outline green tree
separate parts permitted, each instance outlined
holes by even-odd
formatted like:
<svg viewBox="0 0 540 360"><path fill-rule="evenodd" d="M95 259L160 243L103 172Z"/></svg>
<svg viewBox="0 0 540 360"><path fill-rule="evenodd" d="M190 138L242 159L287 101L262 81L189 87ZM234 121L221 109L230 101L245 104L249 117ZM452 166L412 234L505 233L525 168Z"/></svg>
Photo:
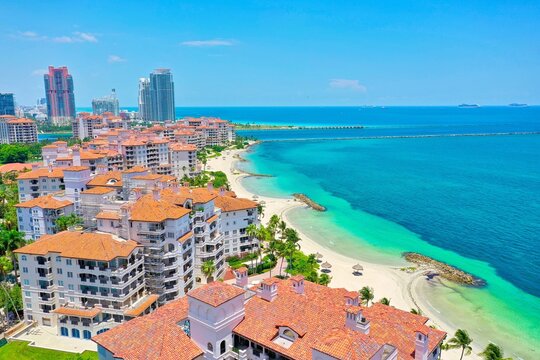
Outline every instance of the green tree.
<svg viewBox="0 0 540 360"><path fill-rule="evenodd" d="M484 350L479 354L483 359L488 360L511 360L511 358L504 358L504 353L501 347L492 343L489 343Z"/></svg>
<svg viewBox="0 0 540 360"><path fill-rule="evenodd" d="M448 348L453 349L461 348L461 353L460 360L462 359L464 355L469 355L472 350L471 344L473 340L469 335L467 331L462 329L458 329L452 338L448 340L447 345L448 343Z"/></svg>
<svg viewBox="0 0 540 360"><path fill-rule="evenodd" d="M20 232L16 230L0 230L0 250L4 253L8 254L11 259L15 272L15 276L18 282L17 265L17 259L13 251L25 245L26 244L25 237L24 233Z"/></svg>
<svg viewBox="0 0 540 360"><path fill-rule="evenodd" d="M274 213L271 217L267 226L268 230L269 230L273 237L275 237L280 220L279 216L275 214Z"/></svg>
<svg viewBox="0 0 540 360"><path fill-rule="evenodd" d="M0 259L0 269L1 279L5 279L5 278L13 269L13 264L11 260L8 256L1 256Z"/></svg>
<svg viewBox="0 0 540 360"><path fill-rule="evenodd" d="M202 263L201 270L203 274L204 274L207 279L207 283L208 281L209 283L212 278L212 276L216 269L216 267L213 260L209 260Z"/></svg>
<svg viewBox="0 0 540 360"><path fill-rule="evenodd" d="M272 238L268 240L267 245L263 251L273 259L275 259L276 255L279 251L279 241L274 238ZM269 272L269 277L272 277L272 267Z"/></svg>
<svg viewBox="0 0 540 360"><path fill-rule="evenodd" d="M384 305L385 305L389 306L391 301L391 299L384 297L380 299L379 302L380 303Z"/></svg>
<svg viewBox="0 0 540 360"><path fill-rule="evenodd" d="M417 315L422 315L422 311L418 308L411 308L410 313Z"/></svg>
<svg viewBox="0 0 540 360"><path fill-rule="evenodd" d="M327 274L324 273L320 275L318 280L318 284L322 285L327 286L329 285L332 279L332 277Z"/></svg>
<svg viewBox="0 0 540 360"><path fill-rule="evenodd" d="M69 214L71 215L65 215L58 217L55 223L57 231L64 231L73 226L81 226L83 223L83 219L79 216L78 216L74 213Z"/></svg>
<svg viewBox="0 0 540 360"><path fill-rule="evenodd" d="M246 228L246 234L249 236L250 240L250 252L253 253L253 249L254 241L257 237L259 234L259 230L256 225L252 223L253 224L249 224ZM251 260L251 266L253 269L253 257Z"/></svg>
<svg viewBox="0 0 540 360"><path fill-rule="evenodd" d="M373 300L374 298L374 293L373 288L368 286L365 286L359 290L359 294L362 301L366 306L369 306L369 302Z"/></svg>

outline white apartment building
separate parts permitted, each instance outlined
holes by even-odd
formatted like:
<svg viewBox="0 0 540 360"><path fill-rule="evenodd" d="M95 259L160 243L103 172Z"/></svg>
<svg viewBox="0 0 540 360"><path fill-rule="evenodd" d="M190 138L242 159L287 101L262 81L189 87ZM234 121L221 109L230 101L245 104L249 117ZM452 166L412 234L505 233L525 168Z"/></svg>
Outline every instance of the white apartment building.
<svg viewBox="0 0 540 360"><path fill-rule="evenodd" d="M33 143L38 141L37 134L37 127L34 121L29 119L5 116L1 116L0 119L0 143L4 144L25 143Z"/></svg>
<svg viewBox="0 0 540 360"><path fill-rule="evenodd" d="M285 280L270 278L263 280L258 286L248 287L247 268L236 270L236 284L214 282L192 290L187 296L165 305L151 314L119 326L92 339L98 346L99 360L146 360L147 354L171 354L170 358L180 358L188 360L290 360L361 360L438 360L446 332L427 326L428 318L379 303L367 307L359 306L359 292L350 292L342 288L331 288L306 281L301 275Z"/></svg>
<svg viewBox="0 0 540 360"><path fill-rule="evenodd" d="M114 327L122 322L152 311L156 306L157 296L146 294L144 282L144 263L142 246L133 241L120 239L108 234L64 231L56 234L43 236L40 240L25 246L15 251L19 260L25 320L29 322L35 321L37 325L51 328L60 336L87 339Z"/></svg>
<svg viewBox="0 0 540 360"><path fill-rule="evenodd" d="M251 224L259 225L258 210L257 203L248 199L238 198L226 194L221 190L215 201L215 206L221 209L221 230L224 236L224 253L226 258L230 256L237 255L241 256L254 251L258 249L259 244L257 239L251 237L246 234L246 228Z"/></svg>
<svg viewBox="0 0 540 360"><path fill-rule="evenodd" d="M57 231L55 223L58 217L71 214L75 211L74 204L70 201L57 199L51 195L47 195L26 201L15 205L17 209L18 225L18 230L24 233L27 240L37 240L42 236L48 234L55 234Z"/></svg>
<svg viewBox="0 0 540 360"><path fill-rule="evenodd" d="M51 164L46 168L32 168L34 169L28 172L20 173L17 179L18 183L19 197L19 201L23 202L42 196L54 193L65 189L63 169L57 168L53 168Z"/></svg>
<svg viewBox="0 0 540 360"><path fill-rule="evenodd" d="M197 149L195 145L183 144L179 144L175 143L170 146L170 163L172 167L172 175L180 179L186 176L190 177L194 176L197 172Z"/></svg>

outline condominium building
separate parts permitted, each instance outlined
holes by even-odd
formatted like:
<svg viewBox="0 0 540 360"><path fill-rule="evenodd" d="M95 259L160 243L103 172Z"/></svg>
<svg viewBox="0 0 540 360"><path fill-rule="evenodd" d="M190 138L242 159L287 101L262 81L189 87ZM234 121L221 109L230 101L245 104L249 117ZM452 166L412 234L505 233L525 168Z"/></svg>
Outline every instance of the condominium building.
<svg viewBox="0 0 540 360"><path fill-rule="evenodd" d="M45 235L39 240L16 250L20 266L25 319L29 322L35 321L37 325L50 328L59 336L88 339L112 328L122 322L150 312L157 307L157 296L146 293L144 285L144 263L142 247L134 241L119 239L109 234L64 231L53 235Z"/></svg>
<svg viewBox="0 0 540 360"><path fill-rule="evenodd" d="M151 73L148 79L144 78L139 80L139 114L142 120L147 121L155 121L162 122L168 120L175 120L174 82L170 69L157 69Z"/></svg>
<svg viewBox="0 0 540 360"><path fill-rule="evenodd" d="M48 73L44 75L45 93L47 101L48 119L51 124L56 125L71 125L72 122L76 115L74 93L73 78L69 73L67 67L54 68L53 66L49 66Z"/></svg>
<svg viewBox="0 0 540 360"><path fill-rule="evenodd" d="M6 144L23 143L34 143L38 141L37 132L37 126L33 120L8 116L0 116L0 143Z"/></svg>
<svg viewBox="0 0 540 360"><path fill-rule="evenodd" d="M179 179L183 178L185 176L191 177L195 175L197 171L196 167L197 163L197 149L195 145L183 144L173 143L175 144L170 145L170 164L172 168L171 174Z"/></svg>
<svg viewBox="0 0 540 360"><path fill-rule="evenodd" d="M54 193L65 189L63 169L53 168L52 165L46 168L35 168L28 172L20 173L17 179L18 183L19 197L19 201L22 202L28 201L34 198Z"/></svg>
<svg viewBox="0 0 540 360"><path fill-rule="evenodd" d="M428 318L378 303L369 307L359 306L358 292L350 292L344 289L327 287L306 281L302 276L295 276L287 280L268 278L256 286L248 287L247 269L242 268L235 271L236 281L234 285L218 282L207 284L191 291L187 296L165 305L152 313L121 325L105 333L95 336L92 340L98 344L99 360L121 359L126 360L144 360L150 354L159 354L159 358L205 359L274 360L296 359L301 360L315 359L320 360L347 359L394 360L398 359L419 360L437 360L446 333L426 325Z"/></svg>
<svg viewBox="0 0 540 360"><path fill-rule="evenodd" d="M111 113L115 116L119 116L119 103L118 99L116 95L115 89L112 89L111 95L105 97L92 100L92 109L94 115L101 115L107 112Z"/></svg>
<svg viewBox="0 0 540 360"><path fill-rule="evenodd" d="M73 203L68 200L61 200L56 198L51 195L47 195L26 201L15 205L17 209L18 225L18 230L25 234L26 239L31 240L37 240L42 236L48 234L54 234L57 232L56 221L60 216L67 215L74 213L75 209Z"/></svg>
<svg viewBox="0 0 540 360"><path fill-rule="evenodd" d="M215 200L215 204L221 211L221 230L224 236L224 253L226 258L232 255L245 255L258 249L259 244L257 239L249 236L246 232L247 227L252 224L259 226L258 211L258 203L250 200L231 196L221 191Z"/></svg>
<svg viewBox="0 0 540 360"><path fill-rule="evenodd" d="M15 116L15 107L14 94L12 93L0 93L0 116L3 115L8 115Z"/></svg>

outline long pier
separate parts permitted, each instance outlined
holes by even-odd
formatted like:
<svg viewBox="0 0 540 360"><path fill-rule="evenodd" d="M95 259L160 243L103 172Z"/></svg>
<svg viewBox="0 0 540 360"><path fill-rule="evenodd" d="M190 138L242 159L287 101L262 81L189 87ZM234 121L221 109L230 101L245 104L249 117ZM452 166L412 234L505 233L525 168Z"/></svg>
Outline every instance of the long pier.
<svg viewBox="0 0 540 360"><path fill-rule="evenodd" d="M436 134L414 135L398 135L376 136L341 137L317 138L286 139L274 139L258 140L261 142L279 142L302 141L312 141L335 140L343 141L346 140L359 140L382 139L402 139L425 138L461 137L475 137L506 136L512 136L535 135L540 135L540 131L536 131L532 132L513 132L491 133L480 133L448 134Z"/></svg>
<svg viewBox="0 0 540 360"><path fill-rule="evenodd" d="M274 126L266 125L268 126L263 125L250 127L244 127L241 125L236 125L236 131L255 131L284 130L331 130L350 129L348 130L355 129L364 129L364 126L358 125L347 125L325 126Z"/></svg>

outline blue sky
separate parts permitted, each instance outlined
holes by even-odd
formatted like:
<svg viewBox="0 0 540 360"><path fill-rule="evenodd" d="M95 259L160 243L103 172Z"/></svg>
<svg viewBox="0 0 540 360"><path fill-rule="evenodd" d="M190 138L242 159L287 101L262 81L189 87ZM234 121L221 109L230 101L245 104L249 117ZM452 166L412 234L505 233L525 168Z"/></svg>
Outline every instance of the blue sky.
<svg viewBox="0 0 540 360"><path fill-rule="evenodd" d="M111 88L116 88L122 106L137 105L137 80L158 67L171 67L175 78L177 106L296 105L350 105L373 104L396 105L438 105L463 103L502 104L521 102L540 105L540 1L404 1L265 1L83 1L0 1L0 91L14 92L20 104L30 104L44 95L42 73L50 65L67 65L74 77L77 106L88 106L92 98L108 94Z"/></svg>

